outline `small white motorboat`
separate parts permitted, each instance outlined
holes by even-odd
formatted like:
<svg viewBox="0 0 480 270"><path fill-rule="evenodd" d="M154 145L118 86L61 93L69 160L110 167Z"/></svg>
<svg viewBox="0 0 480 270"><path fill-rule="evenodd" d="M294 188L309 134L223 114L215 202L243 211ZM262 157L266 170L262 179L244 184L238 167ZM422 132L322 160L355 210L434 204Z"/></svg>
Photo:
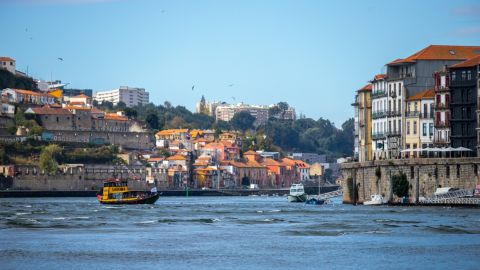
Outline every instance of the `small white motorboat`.
<svg viewBox="0 0 480 270"><path fill-rule="evenodd" d="M388 202L383 196L378 194L373 194L375 195L371 195L371 199L368 201L366 201L362 204L367 205L380 205L388 203Z"/></svg>
<svg viewBox="0 0 480 270"><path fill-rule="evenodd" d="M303 184L293 184L290 189L290 192L288 196L288 201L291 202L305 202L307 199L307 194L305 193Z"/></svg>

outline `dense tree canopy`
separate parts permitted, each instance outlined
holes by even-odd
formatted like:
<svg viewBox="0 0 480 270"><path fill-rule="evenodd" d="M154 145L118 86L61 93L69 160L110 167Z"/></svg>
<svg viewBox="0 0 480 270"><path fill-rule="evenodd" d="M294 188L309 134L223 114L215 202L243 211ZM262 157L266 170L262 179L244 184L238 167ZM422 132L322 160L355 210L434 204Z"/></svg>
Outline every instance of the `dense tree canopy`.
<svg viewBox="0 0 480 270"><path fill-rule="evenodd" d="M255 121L255 117L252 116L249 112L245 111L241 111L241 112L236 113L233 117L230 122L233 128L240 130L244 132L249 129L252 129Z"/></svg>

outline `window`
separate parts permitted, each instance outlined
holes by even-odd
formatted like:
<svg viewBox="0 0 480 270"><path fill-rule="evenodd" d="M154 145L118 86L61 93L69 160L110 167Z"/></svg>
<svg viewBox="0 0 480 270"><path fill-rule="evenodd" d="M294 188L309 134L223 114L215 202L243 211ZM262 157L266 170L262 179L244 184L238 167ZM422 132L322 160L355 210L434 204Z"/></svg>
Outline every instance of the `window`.
<svg viewBox="0 0 480 270"><path fill-rule="evenodd" d="M422 134L423 136L427 136L427 124L425 123L423 123L422 128Z"/></svg>
<svg viewBox="0 0 480 270"><path fill-rule="evenodd" d="M415 121L413 121L413 134L416 135L417 133L417 122Z"/></svg>
<svg viewBox="0 0 480 270"><path fill-rule="evenodd" d="M461 79L464 80L466 79L466 71L462 71L461 74Z"/></svg>
<svg viewBox="0 0 480 270"><path fill-rule="evenodd" d="M452 82L453 81L457 80L456 79L456 72L455 71L451 73Z"/></svg>
<svg viewBox="0 0 480 270"><path fill-rule="evenodd" d="M471 75L471 71L469 71L471 70L467 71L467 80L471 80L472 79Z"/></svg>
<svg viewBox="0 0 480 270"><path fill-rule="evenodd" d="M408 136L410 133L410 122L408 121L406 123L407 127L407 131L406 132Z"/></svg>
<svg viewBox="0 0 480 270"><path fill-rule="evenodd" d="M433 123L429 123L429 136L433 136Z"/></svg>

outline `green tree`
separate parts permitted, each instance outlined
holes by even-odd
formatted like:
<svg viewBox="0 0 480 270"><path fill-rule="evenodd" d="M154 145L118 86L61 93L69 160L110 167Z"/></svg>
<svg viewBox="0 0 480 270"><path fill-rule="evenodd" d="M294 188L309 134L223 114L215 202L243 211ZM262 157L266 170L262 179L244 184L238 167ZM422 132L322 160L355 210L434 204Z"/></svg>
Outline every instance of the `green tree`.
<svg viewBox="0 0 480 270"><path fill-rule="evenodd" d="M249 129L253 129L253 124L255 121L255 117L253 117L250 113L245 111L241 111L241 112L236 113L233 117L230 122L233 127L238 130L240 130L244 132Z"/></svg>
<svg viewBox="0 0 480 270"><path fill-rule="evenodd" d="M55 173L58 169L58 164L55 158L61 153L61 148L57 145L53 144L47 146L41 151L39 159L39 165L40 169L44 170L49 173Z"/></svg>
<svg viewBox="0 0 480 270"><path fill-rule="evenodd" d="M392 176L392 188L393 194L394 194L399 197L408 197L409 189L409 183L405 174L402 173L397 175Z"/></svg>
<svg viewBox="0 0 480 270"><path fill-rule="evenodd" d="M128 107L127 106L125 102L121 101L119 101L116 106L116 109L119 110L126 110L124 109Z"/></svg>
<svg viewBox="0 0 480 270"><path fill-rule="evenodd" d="M157 115L158 114L153 113L149 113L151 114L148 114L145 120L149 126L150 128L155 130L159 129L159 119Z"/></svg>
<svg viewBox="0 0 480 270"><path fill-rule="evenodd" d="M4 147L0 148L0 165L4 165L8 164L9 160L6 153L5 149L3 148Z"/></svg>
<svg viewBox="0 0 480 270"><path fill-rule="evenodd" d="M132 119L135 119L136 118L138 114L136 110L131 108L126 107L124 110L126 116Z"/></svg>

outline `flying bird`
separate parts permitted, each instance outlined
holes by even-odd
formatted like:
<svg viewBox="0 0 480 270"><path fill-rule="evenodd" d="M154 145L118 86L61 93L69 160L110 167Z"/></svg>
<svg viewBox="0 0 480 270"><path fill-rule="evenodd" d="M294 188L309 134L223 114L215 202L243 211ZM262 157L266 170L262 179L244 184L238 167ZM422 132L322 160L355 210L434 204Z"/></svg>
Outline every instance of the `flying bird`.
<svg viewBox="0 0 480 270"><path fill-rule="evenodd" d="M63 58L62 57L58 57L58 60L63 61Z"/></svg>
<svg viewBox="0 0 480 270"><path fill-rule="evenodd" d="M194 84L191 89L193 91L195 86Z"/></svg>
<svg viewBox="0 0 480 270"><path fill-rule="evenodd" d="M228 87L230 87L234 86L234 84L229 84Z"/></svg>

